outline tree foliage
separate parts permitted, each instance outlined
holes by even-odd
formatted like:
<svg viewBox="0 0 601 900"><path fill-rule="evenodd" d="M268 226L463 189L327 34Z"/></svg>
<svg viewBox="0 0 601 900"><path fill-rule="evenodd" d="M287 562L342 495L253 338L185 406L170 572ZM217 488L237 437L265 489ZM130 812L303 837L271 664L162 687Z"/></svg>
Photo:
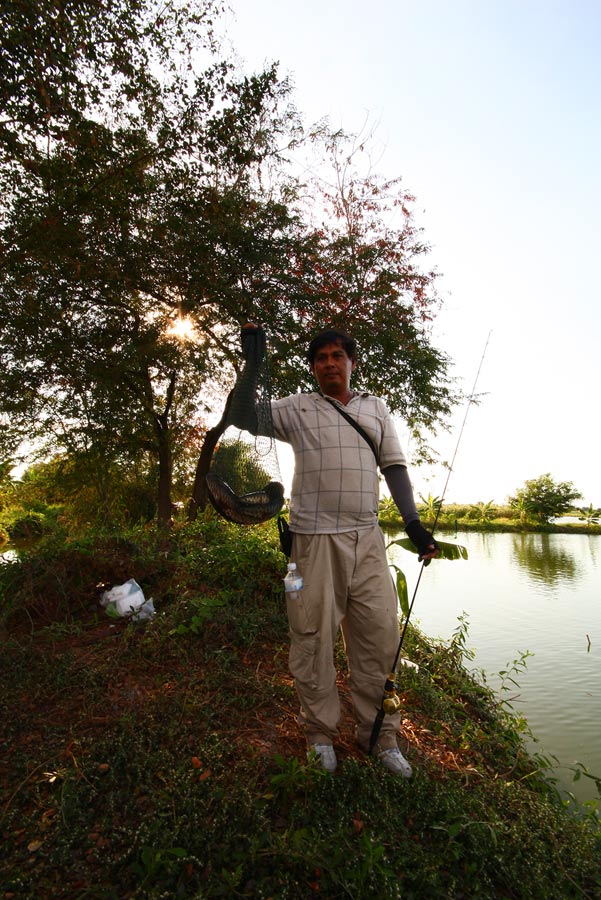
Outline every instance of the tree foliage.
<svg viewBox="0 0 601 900"><path fill-rule="evenodd" d="M204 0L191 6L182 0L112 0L103 3L96 0L5 0L0 10L0 33L2 52L0 56L0 146L3 160L11 164L2 174L16 173L20 165L26 170L45 155L47 142L68 140L69 135L87 120L102 118L107 112L124 117L131 123L156 124L165 96L165 83L174 94L189 77L192 53L211 45L211 27L218 8L214 0Z"/></svg>
<svg viewBox="0 0 601 900"><path fill-rule="evenodd" d="M218 9L213 0L188 5L184 0L126 0L26 3L8 0L0 12L0 312L4 324L0 335L2 450L8 456L23 438L41 450L126 466L145 460L156 474L159 521L169 523L175 472L191 474L193 454L198 456L195 485L202 485L211 449L220 434L209 426L238 368L239 325L254 319L265 326L273 353L273 387L278 394L312 386L305 360L305 344L312 333L331 324L352 331L362 349L356 384L386 397L392 410L403 414L418 436L444 419L452 403L447 357L432 345L429 325L438 305L434 273L422 265L428 249L414 223L410 196L394 181L360 170L360 150L339 134L313 145L330 160L330 173L303 183L291 176L287 158L304 134L286 83L272 66L249 77L235 70L214 45L211 26ZM194 326L189 339L176 339L170 329L182 317Z"/></svg>
<svg viewBox="0 0 601 900"><path fill-rule="evenodd" d="M509 498L510 505L528 517L542 523L548 523L551 519L570 511L574 500L581 498L581 493L576 490L572 482L556 482L551 476L549 472L534 479L527 480L522 488L518 489L515 495Z"/></svg>
<svg viewBox="0 0 601 900"><path fill-rule="evenodd" d="M429 250L413 218L413 196L402 187L400 178L388 179L372 171L367 148L350 136L338 133L325 136L322 165L308 187L309 203L305 202L305 216L312 226L312 251L297 259L298 295L291 319L284 319L285 332L273 335L280 348L274 359L276 383L281 389L296 390L299 380L303 389L315 386L306 368L299 379L305 360L306 338L327 325L347 330L356 339L361 350L353 382L359 387L386 398L391 410L402 415L419 437L446 416L453 402L448 376L449 359L432 344L429 326L440 304L435 287L437 273L424 264ZM289 335L296 330L301 340L290 343Z"/></svg>
<svg viewBox="0 0 601 900"><path fill-rule="evenodd" d="M20 172L3 210L5 260L1 270L4 329L0 349L6 377L0 390L1 410L10 417L14 447L16 434L79 453L95 449L124 460L150 451L159 463L159 516L169 519L174 454L181 454L196 410L203 410L206 382L235 370L238 327L253 296L248 274L258 283L266 269L281 267L288 254L286 231L293 219L274 189L268 196L261 188L257 171L271 154L281 129L279 106L289 91L272 69L253 77L236 76L226 63L217 61L198 74L185 67L185 78L178 71L183 35L191 34L203 17L179 5L132 4L131 28L121 35L117 24L128 3L109 4L117 44L109 54L104 38L98 56L92 53L95 78L102 67L102 78L92 86L87 49L79 65L65 66L60 87L53 62L37 68L34 58L12 87L24 103L19 128L5 119L3 181ZM83 41L81 30L108 27L102 15L86 23L70 6L58 13L53 4L43 3L34 15L36 33L57 27L56 42L66 47ZM170 339L168 326L181 315L193 315L198 341ZM17 4L6 35L8 49L16 47L18 26L24 27ZM152 74L152 51L171 54L160 81ZM150 25L159 8L163 25L157 45ZM41 89L51 100L43 115L36 100Z"/></svg>

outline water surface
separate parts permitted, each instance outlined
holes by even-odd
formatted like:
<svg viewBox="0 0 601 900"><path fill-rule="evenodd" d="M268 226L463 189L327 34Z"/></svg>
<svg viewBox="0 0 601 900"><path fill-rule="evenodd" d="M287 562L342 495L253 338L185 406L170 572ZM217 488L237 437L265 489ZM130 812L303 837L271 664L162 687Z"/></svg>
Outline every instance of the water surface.
<svg viewBox="0 0 601 900"><path fill-rule="evenodd" d="M512 692L514 710L524 714L537 741L531 749L558 757L560 764L555 773L563 789L573 792L581 802L598 796L593 782L585 777L573 784L570 768L579 762L598 777L601 771L601 535L461 533L441 537L467 546L469 560L436 561L423 572L412 615L417 625L430 637L450 640L464 612L469 622L468 645L476 652L472 667L485 670L490 687L500 687L498 673L527 651L533 654L517 677L520 687ZM399 548L390 548L390 558L405 571L411 598L421 566L414 555Z"/></svg>

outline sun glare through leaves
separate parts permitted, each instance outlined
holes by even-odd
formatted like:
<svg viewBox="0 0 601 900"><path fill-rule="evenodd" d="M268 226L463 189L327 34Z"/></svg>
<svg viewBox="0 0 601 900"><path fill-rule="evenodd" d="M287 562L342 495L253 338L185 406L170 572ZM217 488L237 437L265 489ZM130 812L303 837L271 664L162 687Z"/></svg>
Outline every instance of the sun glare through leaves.
<svg viewBox="0 0 601 900"><path fill-rule="evenodd" d="M178 316L172 323L167 330L167 336L176 338L181 341L198 341L198 335L193 320L188 316Z"/></svg>

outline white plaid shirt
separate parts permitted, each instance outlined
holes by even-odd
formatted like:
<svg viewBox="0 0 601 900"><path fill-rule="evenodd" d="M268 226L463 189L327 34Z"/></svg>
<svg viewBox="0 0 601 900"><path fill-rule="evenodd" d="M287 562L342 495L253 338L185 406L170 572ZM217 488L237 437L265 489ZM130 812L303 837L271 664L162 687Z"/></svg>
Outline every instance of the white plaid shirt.
<svg viewBox="0 0 601 900"><path fill-rule="evenodd" d="M362 436L318 393L292 395L271 403L276 438L291 444L295 455L295 469L291 492L290 527L293 532L309 534L342 532L373 527L377 523L379 488L377 465L372 451ZM362 426L376 447L381 470L395 464L406 465L406 458L401 448L394 423L385 403L380 399L366 393L357 393L343 409Z"/></svg>

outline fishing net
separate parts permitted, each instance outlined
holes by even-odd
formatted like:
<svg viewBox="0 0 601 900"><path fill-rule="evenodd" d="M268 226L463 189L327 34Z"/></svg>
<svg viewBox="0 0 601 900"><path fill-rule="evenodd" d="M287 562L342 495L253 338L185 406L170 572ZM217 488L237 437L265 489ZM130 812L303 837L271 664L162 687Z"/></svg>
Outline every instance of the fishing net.
<svg viewBox="0 0 601 900"><path fill-rule="evenodd" d="M265 334L261 328L243 332L242 345L244 364L226 403L225 428L214 454L206 480L210 501L219 514L229 521L245 525L259 524L277 515L284 504L284 491L278 463L271 409L271 392Z"/></svg>

